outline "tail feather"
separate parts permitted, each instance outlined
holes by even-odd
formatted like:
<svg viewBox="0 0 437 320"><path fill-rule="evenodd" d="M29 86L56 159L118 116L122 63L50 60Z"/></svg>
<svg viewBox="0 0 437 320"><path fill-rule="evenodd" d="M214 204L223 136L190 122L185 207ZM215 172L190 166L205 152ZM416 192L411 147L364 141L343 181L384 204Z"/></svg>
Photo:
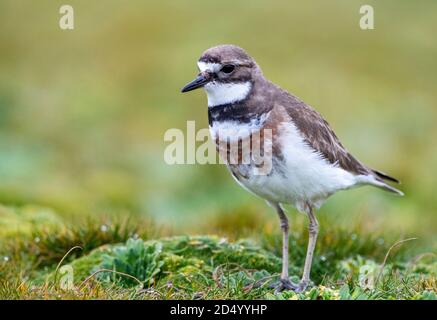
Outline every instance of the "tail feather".
<svg viewBox="0 0 437 320"><path fill-rule="evenodd" d="M397 194L404 197L404 193L396 188L388 184L383 180L385 180L399 184L400 184L400 181L380 171L374 170L370 170L374 173L375 177L378 181L378 183L374 185L384 190Z"/></svg>
<svg viewBox="0 0 437 320"><path fill-rule="evenodd" d="M359 179L360 183L365 184L372 185L381 189L391 192L400 196L404 196L404 193L401 191L385 182L384 180L388 180L393 182L400 183L398 180L378 171L374 170L371 170L370 174L366 175L363 175L359 176Z"/></svg>
<svg viewBox="0 0 437 320"><path fill-rule="evenodd" d="M383 180L387 180L395 183L400 184L400 181L395 178L392 177L380 171L374 170L372 169L371 171L379 178Z"/></svg>
<svg viewBox="0 0 437 320"><path fill-rule="evenodd" d="M387 184L383 183L379 184L374 186L376 186L386 191L388 191L396 194L400 196L404 196L404 193L401 191Z"/></svg>

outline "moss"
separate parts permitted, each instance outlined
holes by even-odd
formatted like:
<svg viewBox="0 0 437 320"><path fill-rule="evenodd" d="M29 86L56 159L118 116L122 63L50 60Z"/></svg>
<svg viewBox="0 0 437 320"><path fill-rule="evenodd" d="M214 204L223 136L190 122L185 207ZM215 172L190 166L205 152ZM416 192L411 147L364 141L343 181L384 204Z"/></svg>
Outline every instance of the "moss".
<svg viewBox="0 0 437 320"><path fill-rule="evenodd" d="M205 282L212 281L212 275L215 268L226 271L233 270L252 270L257 271L264 270L268 274L279 270L281 261L279 258L246 240L231 242L215 236L180 236L143 242L139 240L129 240L126 244L108 245L103 246L80 258L73 260L70 264L74 272L74 282L77 283L82 281L91 274L100 269L109 269L129 274L144 282L148 286L149 280L142 269L132 267L133 262L146 264L151 262L144 259L144 253L142 248L150 254L154 250L160 250L156 254L154 263L159 266L156 270L150 271L154 279L150 283L166 283L171 280L180 283L185 283L193 277L208 278ZM120 277L108 277L107 273L105 277L97 277L101 281L108 282L120 280ZM54 270L45 278L51 282L54 278ZM137 246L139 241L141 242L141 246ZM136 284L129 281L128 284Z"/></svg>
<svg viewBox="0 0 437 320"><path fill-rule="evenodd" d="M337 273L332 275L325 268L325 277L320 285L311 288L304 293L284 292L276 295L268 288L266 280L276 280L281 267L281 258L249 240L228 241L216 236L178 236L146 241L130 239L124 243L104 245L86 254L67 263L73 270L75 289L79 295L95 295L102 297L100 290L131 299L258 299L291 299L307 300L311 299L324 300L342 299L349 300L374 299L434 299L436 288L436 264L425 260L406 263L397 260L386 264L379 281L375 284L375 278L379 273L381 265L373 260L356 255L335 262ZM42 290L47 287L54 292L60 291L61 272L57 277L59 284L54 282L56 265L41 268L31 276L31 283ZM108 272L97 273L84 287L79 286L88 276L104 268L130 275L129 276ZM291 272L299 267L290 265L290 274L299 275L301 271ZM143 290L139 290L138 281L131 277L141 280ZM295 276L292 281L298 281L299 277ZM14 288L13 283L5 287Z"/></svg>
<svg viewBox="0 0 437 320"><path fill-rule="evenodd" d="M28 205L21 207L14 207L0 206L0 237L13 237L32 234L35 230L48 229L60 226L62 221L54 211L48 208L32 205Z"/></svg>
<svg viewBox="0 0 437 320"><path fill-rule="evenodd" d="M101 264L104 255L112 250L112 246L104 245L92 251L88 254L74 260L70 263L63 265L70 265L73 269L73 279L75 284L79 284L88 277L96 266ZM36 272L33 278L32 282L35 284L52 283L53 285L55 279L56 265L51 267L46 267ZM62 276L61 275L58 270L57 280Z"/></svg>
<svg viewBox="0 0 437 320"><path fill-rule="evenodd" d="M224 238L220 238L216 236L182 236L163 239L163 251L177 253L182 255L186 258L195 257L202 259L205 263L211 266L217 266L223 264L230 264L235 263L239 265L243 268L258 269L264 269L271 272L278 271L281 261L278 257L256 245L251 240L240 240L236 242L230 242Z"/></svg>
<svg viewBox="0 0 437 320"><path fill-rule="evenodd" d="M92 251L92 252L87 255L82 257L75 260L70 264L74 271L74 278L75 282L83 281L87 277L89 276L94 268L102 263L103 258L104 254L108 254L112 249L109 245L105 245Z"/></svg>
<svg viewBox="0 0 437 320"><path fill-rule="evenodd" d="M281 267L281 259L249 240L241 240L234 242L215 236L178 236L146 241L129 239L125 244L105 245L94 250L90 253L72 261L70 264L74 271L74 279L75 283L81 282L92 273L101 269L110 269L130 275L143 282L145 287L154 286L164 286L169 283L183 287L192 286L192 282L198 282L197 286L215 283L219 286L243 287L263 278L267 278L278 273ZM380 270L380 265L374 261L358 256L336 261L337 272L336 281L346 281L358 283L362 288L373 283L366 284L368 279L375 280ZM387 264L381 274L381 283L386 278L392 276L393 271L407 273L411 279L426 276L434 279L436 272L435 264L417 264L409 266L401 263L397 265ZM103 272L96 277L99 282L123 284L129 287L139 284L135 279L128 280L123 276ZM53 280L53 268L46 279ZM291 265L290 269L297 268Z"/></svg>

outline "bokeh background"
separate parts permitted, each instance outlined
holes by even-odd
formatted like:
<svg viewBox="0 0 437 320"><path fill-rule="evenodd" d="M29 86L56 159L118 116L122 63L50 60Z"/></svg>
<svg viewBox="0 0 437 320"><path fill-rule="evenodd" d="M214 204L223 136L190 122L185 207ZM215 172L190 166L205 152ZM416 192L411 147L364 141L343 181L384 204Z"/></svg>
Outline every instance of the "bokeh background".
<svg viewBox="0 0 437 320"><path fill-rule="evenodd" d="M58 26L59 8L65 1L25 1L1 0L0 5L0 203L6 207L24 208L21 215L0 209L0 234L13 233L40 221L71 223L88 219L149 219L172 234L211 233L231 235L242 230L249 232L260 227L279 232L276 215L260 200L237 186L222 165L166 165L163 159L164 133L169 128L186 129L186 120L195 120L197 128L207 127L206 97L200 90L183 96L179 89L197 73L196 61L205 48L222 43L238 44L254 56L268 78L300 97L321 112L333 127L349 150L365 163L399 178L406 196L402 198L368 187L337 194L330 199L320 212L321 228L329 231L338 227L399 238L418 237L420 241L410 245L435 251L437 219L436 175L437 171L437 40L437 1L365 1L375 8L375 30L363 31L358 26L362 1L192 1L112 1L68 0L75 10L75 30L63 31ZM292 228L301 227L305 217L290 210Z"/></svg>

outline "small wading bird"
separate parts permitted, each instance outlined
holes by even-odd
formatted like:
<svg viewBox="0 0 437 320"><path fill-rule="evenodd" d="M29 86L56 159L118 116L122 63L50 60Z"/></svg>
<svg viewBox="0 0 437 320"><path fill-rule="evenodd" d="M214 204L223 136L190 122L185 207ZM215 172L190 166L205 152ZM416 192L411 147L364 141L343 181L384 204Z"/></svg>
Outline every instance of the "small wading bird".
<svg viewBox="0 0 437 320"><path fill-rule="evenodd" d="M263 141L263 145L271 145L272 168L267 174L259 174L257 163L226 163L232 175L241 186L262 198L278 212L283 237L282 260L282 269L280 280L272 286L278 291L287 289L300 292L306 289L310 281L310 271L319 228L314 211L331 195L338 191L365 185L371 185L400 195L404 194L384 181L399 183L396 179L364 165L346 150L328 124L319 113L296 97L266 79L257 63L242 49L233 45L220 45L204 51L197 63L200 71L197 78L183 87L182 92L186 92L203 87L207 95L210 132L219 150L222 141L230 136L221 137L219 130L231 130L240 141L251 138L255 132L269 129L272 134L268 141ZM290 204L309 217L309 238L302 280L296 284L289 279L288 270L288 220L281 204ZM229 147L229 139L224 144Z"/></svg>

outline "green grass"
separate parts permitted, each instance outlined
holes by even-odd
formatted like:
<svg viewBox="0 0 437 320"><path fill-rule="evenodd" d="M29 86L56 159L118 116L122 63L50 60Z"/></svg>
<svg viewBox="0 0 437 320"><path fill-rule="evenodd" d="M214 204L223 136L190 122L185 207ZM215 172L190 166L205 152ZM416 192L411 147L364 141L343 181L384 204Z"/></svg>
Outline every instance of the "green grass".
<svg viewBox="0 0 437 320"><path fill-rule="evenodd" d="M17 241L16 235L6 236L0 247L0 298L5 299L327 299L437 299L437 263L434 254L407 250L414 240L406 242L390 250L391 243L380 238L339 229L329 229L322 232L319 240L312 273L313 286L304 293L298 294L289 291L277 294L267 286L277 278L281 267L280 250L280 233L259 230L256 237L233 240L217 236L163 236L169 231L159 230L149 221L101 223L97 221L89 222L71 227L60 224L48 230L45 222L30 233L21 235ZM300 278L305 253L306 231L302 228L296 232L292 232L290 243L290 272L296 282ZM65 269L70 267L72 271L71 286L65 286L67 275ZM23 211L15 208L3 208L15 213Z"/></svg>

